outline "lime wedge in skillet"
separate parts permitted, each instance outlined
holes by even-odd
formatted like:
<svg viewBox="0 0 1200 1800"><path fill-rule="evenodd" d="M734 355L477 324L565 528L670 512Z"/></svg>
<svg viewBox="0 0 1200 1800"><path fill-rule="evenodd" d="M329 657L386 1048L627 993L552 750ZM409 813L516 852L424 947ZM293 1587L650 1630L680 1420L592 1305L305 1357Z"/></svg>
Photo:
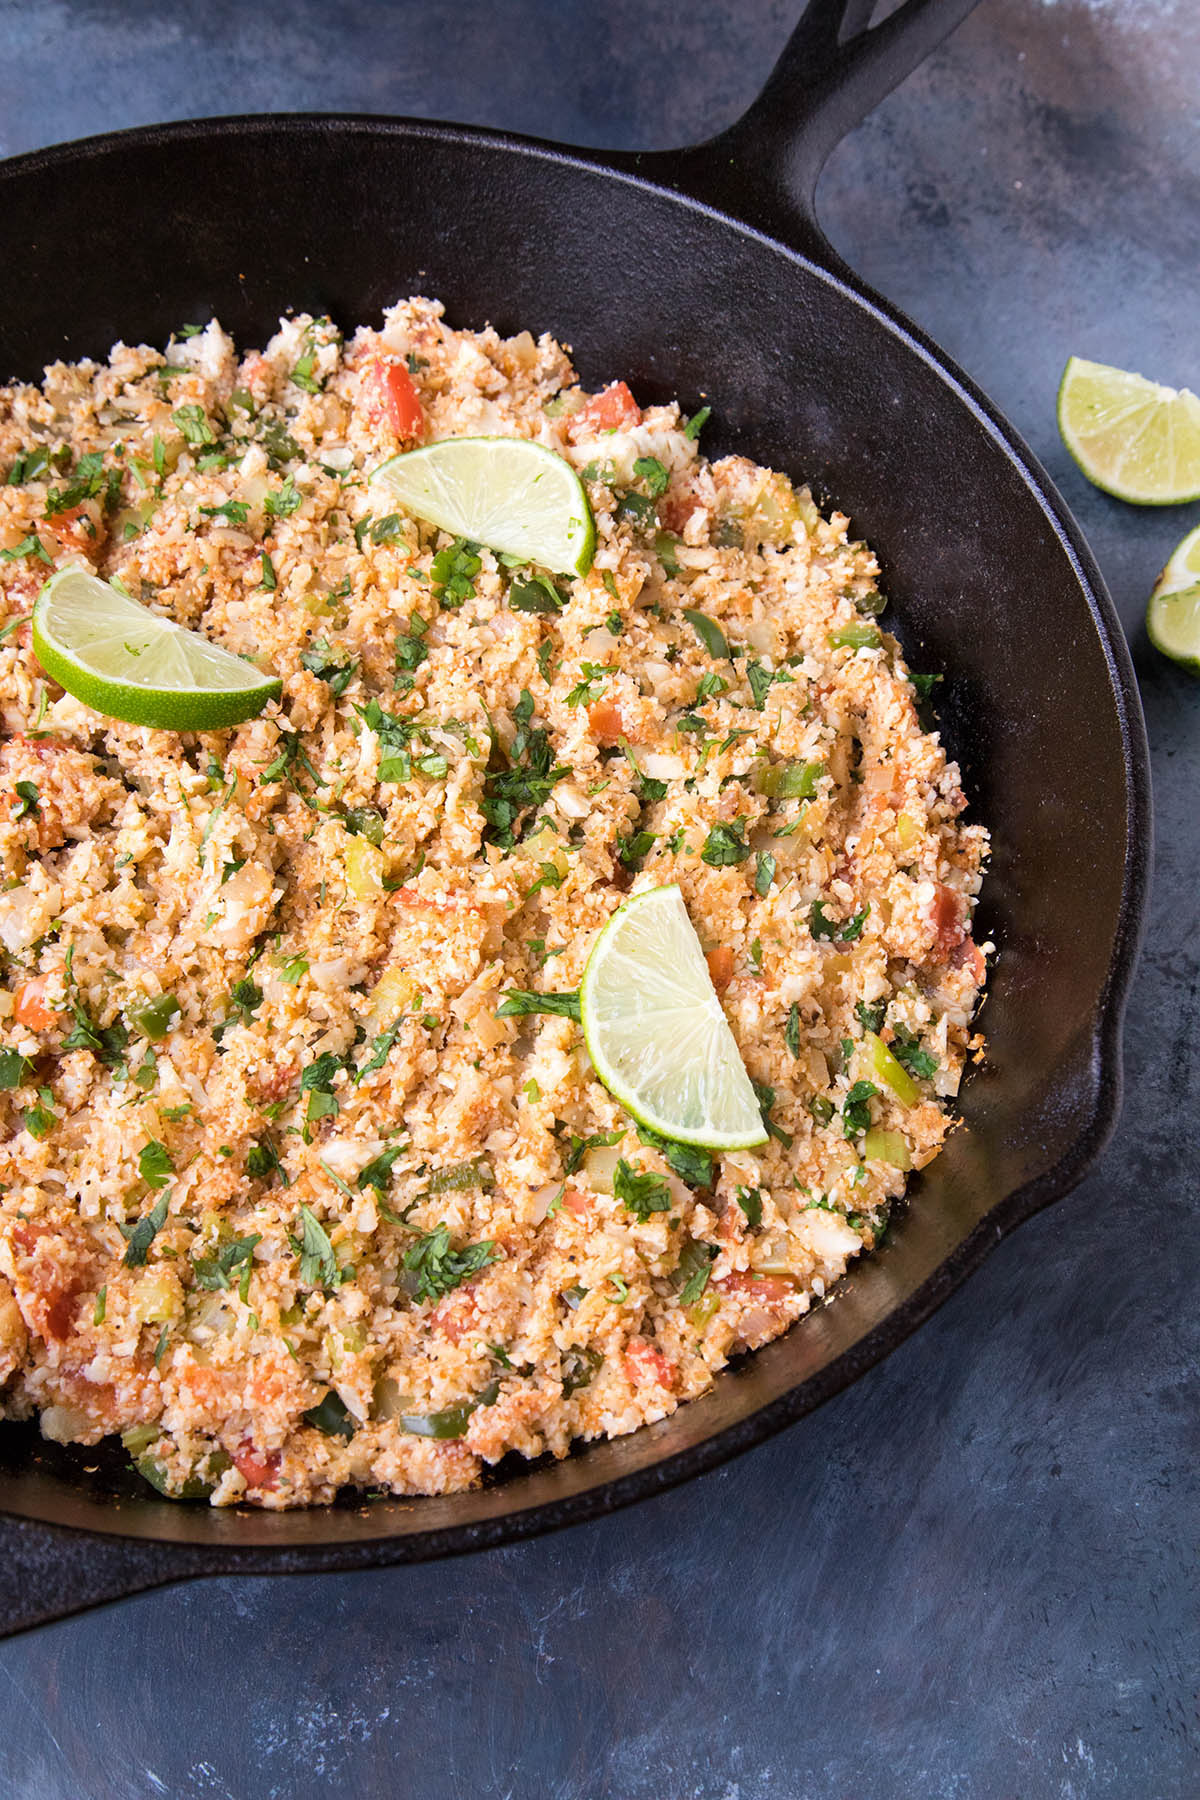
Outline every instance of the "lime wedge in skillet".
<svg viewBox="0 0 1200 1800"><path fill-rule="evenodd" d="M637 1121L674 1140L720 1149L747 1148L767 1140L759 1105L709 974L705 958L677 885L652 888L619 906L591 951L580 989L581 1022L592 1063L602 1082Z"/></svg>
<svg viewBox="0 0 1200 1800"><path fill-rule="evenodd" d="M1116 497L1138 505L1169 505L1200 498L1200 399L1187 388L1176 390L1116 368L1072 357L1066 365L1058 393L1058 425L1065 445L1089 481Z"/></svg>
<svg viewBox="0 0 1200 1800"><path fill-rule="evenodd" d="M232 726L257 715L281 690L281 682L200 636L144 608L107 582L73 566L52 576L40 593L33 611L33 648L42 668L70 694L99 713L138 725L173 731L206 731Z"/></svg>
<svg viewBox="0 0 1200 1800"><path fill-rule="evenodd" d="M1200 526L1196 526L1177 546L1154 587L1147 609L1146 619L1148 635L1158 650L1194 673L1200 674Z"/></svg>
<svg viewBox="0 0 1200 1800"><path fill-rule="evenodd" d="M582 575L590 568L595 542L594 525L582 481L570 465L553 451L525 439L508 436L483 436L447 439L398 455L377 468L371 482L397 509L492 550L515 556L559 574Z"/></svg>

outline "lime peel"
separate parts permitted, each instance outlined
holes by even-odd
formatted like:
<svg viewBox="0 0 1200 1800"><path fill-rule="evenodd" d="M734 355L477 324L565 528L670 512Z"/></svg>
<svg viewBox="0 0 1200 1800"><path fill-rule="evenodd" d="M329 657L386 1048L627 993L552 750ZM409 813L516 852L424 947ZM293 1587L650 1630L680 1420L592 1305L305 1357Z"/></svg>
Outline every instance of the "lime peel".
<svg viewBox="0 0 1200 1800"><path fill-rule="evenodd" d="M580 987L581 1022L592 1063L601 1081L638 1122L671 1139L714 1149L748 1149L767 1140L758 1100L708 972L707 964L678 886L668 884L638 893L616 910L593 946Z"/></svg>
<svg viewBox="0 0 1200 1800"><path fill-rule="evenodd" d="M512 436L475 436L443 439L393 457L375 470L370 482L403 512L499 553L514 556L562 575L584 575L591 566L595 542L595 527L584 486L575 470L558 453L528 439Z"/></svg>
<svg viewBox="0 0 1200 1800"><path fill-rule="evenodd" d="M41 590L33 610L33 649L45 672L77 700L106 716L144 727L174 731L205 731L231 727L257 715L283 691L281 682L199 635L147 609L89 571L71 565L52 576Z"/></svg>

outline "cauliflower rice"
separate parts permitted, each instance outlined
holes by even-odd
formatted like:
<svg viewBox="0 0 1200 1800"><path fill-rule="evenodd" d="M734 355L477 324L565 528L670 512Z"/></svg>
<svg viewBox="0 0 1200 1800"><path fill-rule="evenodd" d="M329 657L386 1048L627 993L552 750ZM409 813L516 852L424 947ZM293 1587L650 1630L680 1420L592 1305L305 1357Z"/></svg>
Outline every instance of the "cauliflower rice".
<svg viewBox="0 0 1200 1800"><path fill-rule="evenodd" d="M49 366L42 385L0 389L0 855L0 1380L6 1417L39 1415L45 1437L87 1445L119 1432L142 1474L165 1494L283 1508L328 1501L346 1484L406 1495L460 1491L506 1454L564 1456L575 1439L625 1434L706 1390L730 1355L783 1333L877 1240L912 1168L934 1158L950 1126L985 964L969 932L987 834L963 822L959 774L919 715L899 645L881 628L875 557L783 477L734 456L710 463L676 404L640 409L623 382L588 396L557 342L450 329L438 304L417 298L346 341L327 319L287 318L264 352L240 357L216 321L157 350L117 345L107 362ZM591 1072L579 1025L569 1015L516 1010L577 989L591 945L627 892L679 884L772 1135L760 1151L707 1155L647 1140ZM77 561L283 679L283 700L232 732L179 735L106 720L47 683L30 649L29 609L50 568ZM463 433L519 433L558 451L583 473L597 524L596 561L586 577L556 582L382 509L366 478L398 448Z"/></svg>

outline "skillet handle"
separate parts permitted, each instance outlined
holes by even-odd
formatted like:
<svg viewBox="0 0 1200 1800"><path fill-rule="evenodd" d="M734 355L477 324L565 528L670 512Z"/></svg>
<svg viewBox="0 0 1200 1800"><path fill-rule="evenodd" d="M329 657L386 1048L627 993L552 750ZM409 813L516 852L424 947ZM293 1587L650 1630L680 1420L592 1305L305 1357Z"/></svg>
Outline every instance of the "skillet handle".
<svg viewBox="0 0 1200 1800"><path fill-rule="evenodd" d="M758 98L740 119L718 136L690 149L638 156L638 170L735 216L806 253L840 273L846 268L827 242L816 220L815 195L820 171L837 142L914 69L971 11L978 0L905 0L877 26L869 25L879 0L810 0Z"/></svg>
<svg viewBox="0 0 1200 1800"><path fill-rule="evenodd" d="M194 1547L99 1536L93 1532L9 1517L0 1524L0 1638L168 1583L227 1572L223 1560Z"/></svg>

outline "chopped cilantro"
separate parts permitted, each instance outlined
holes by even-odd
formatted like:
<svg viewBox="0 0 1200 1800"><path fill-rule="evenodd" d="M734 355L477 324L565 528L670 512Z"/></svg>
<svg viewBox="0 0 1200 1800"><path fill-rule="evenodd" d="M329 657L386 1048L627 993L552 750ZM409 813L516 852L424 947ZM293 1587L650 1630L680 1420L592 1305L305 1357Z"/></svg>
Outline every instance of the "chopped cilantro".
<svg viewBox="0 0 1200 1800"><path fill-rule="evenodd" d="M505 994L495 1016L499 1018L543 1014L563 1016L579 1022L581 1015L578 991L550 993L513 989Z"/></svg>
<svg viewBox="0 0 1200 1800"><path fill-rule="evenodd" d="M776 678L776 673L768 669L759 660L752 660L747 663L746 673L751 692L753 704L756 710L763 710L768 693Z"/></svg>
<svg viewBox="0 0 1200 1800"><path fill-rule="evenodd" d="M118 1227L128 1243L122 1260L126 1267L137 1267L146 1264L148 1250L158 1232L166 1221L168 1207L169 1191L164 1190L151 1210L132 1226L123 1224Z"/></svg>
<svg viewBox="0 0 1200 1800"><path fill-rule="evenodd" d="M0 1048L0 1090L11 1090L27 1085L34 1066L32 1060L12 1047Z"/></svg>
<svg viewBox="0 0 1200 1800"><path fill-rule="evenodd" d="M34 818L40 818L40 799L38 787L32 781L22 780L15 783L15 791L20 803L13 810L12 816L14 820L27 816Z"/></svg>
<svg viewBox="0 0 1200 1800"><path fill-rule="evenodd" d="M299 656L303 668L327 685L333 697L340 697L358 670L357 659L343 661L334 655L325 639L319 638Z"/></svg>
<svg viewBox="0 0 1200 1800"><path fill-rule="evenodd" d="M459 1286L462 1282L500 1259L492 1240L485 1240L458 1251L451 1248L449 1227L440 1223L434 1230L423 1235L406 1251L402 1261L402 1272L410 1279L401 1283L416 1301L436 1299Z"/></svg>
<svg viewBox="0 0 1200 1800"><path fill-rule="evenodd" d="M902 1027L895 1027L893 1040L889 1047L893 1055L912 1075L922 1079L931 1079L939 1066L938 1059L930 1052L921 1047L917 1037Z"/></svg>
<svg viewBox="0 0 1200 1800"><path fill-rule="evenodd" d="M246 1172L252 1179L267 1180L276 1175L284 1187L291 1185L276 1146L269 1136L261 1139L248 1150L246 1161Z"/></svg>
<svg viewBox="0 0 1200 1800"><path fill-rule="evenodd" d="M406 1148L405 1144L397 1144L383 1151L364 1165L357 1178L357 1188L361 1191L371 1188L375 1189L380 1198L384 1196L389 1186L393 1164Z"/></svg>
<svg viewBox="0 0 1200 1800"><path fill-rule="evenodd" d="M527 813L546 799L557 782L570 772L566 765L552 766L552 752L548 731L532 727L533 700L527 689L523 689L514 714L518 727L508 754L507 767L489 770L486 776L480 808L487 823L484 839L505 850L511 850L520 839Z"/></svg>
<svg viewBox="0 0 1200 1800"><path fill-rule="evenodd" d="M711 1186L715 1178L715 1166L712 1154L702 1147L680 1143L662 1136L646 1127L638 1127L638 1137L643 1144L660 1152L674 1173L689 1186L695 1188L706 1188Z"/></svg>
<svg viewBox="0 0 1200 1800"><path fill-rule="evenodd" d="M643 482L646 492L651 499L658 499L666 490L670 481L670 472L660 460L654 457L638 457L633 464L633 474Z"/></svg>
<svg viewBox="0 0 1200 1800"><path fill-rule="evenodd" d="M231 1286L230 1277L234 1268L251 1260L254 1249L261 1240L261 1234L251 1234L234 1240L210 1257L193 1259L193 1269L197 1287L208 1290L226 1290Z"/></svg>
<svg viewBox="0 0 1200 1800"><path fill-rule="evenodd" d="M750 853L745 837L746 822L745 818L737 818L726 824L717 824L710 829L701 852L701 859L711 867L732 866L744 861Z"/></svg>
<svg viewBox="0 0 1200 1800"><path fill-rule="evenodd" d="M394 1024L373 1040L367 1061L359 1068L354 1077L355 1086L360 1083L369 1075L383 1067L400 1033L402 1020L397 1020Z"/></svg>
<svg viewBox="0 0 1200 1800"><path fill-rule="evenodd" d="M784 1035L786 1046L793 1058L799 1059L800 1053L800 1011L798 1002L793 1002L790 1008Z"/></svg>
<svg viewBox="0 0 1200 1800"><path fill-rule="evenodd" d="M646 1222L653 1213L669 1211L671 1203L670 1191L664 1177L652 1173L635 1171L623 1157L617 1163L613 1179L613 1193L640 1221Z"/></svg>
<svg viewBox="0 0 1200 1800"><path fill-rule="evenodd" d="M571 689L566 698L567 706L589 705L602 689L607 678L613 671L605 665L598 665L588 661L581 661L580 666L581 680Z"/></svg>
<svg viewBox="0 0 1200 1800"><path fill-rule="evenodd" d="M565 604L565 597L548 575L529 574L526 578L512 583L508 592L508 605L512 611L552 616L561 612Z"/></svg>
<svg viewBox="0 0 1200 1800"><path fill-rule="evenodd" d="M860 936L870 909L868 904L842 924L826 917L824 903L818 899L811 904L809 916L809 926L810 934L814 940L836 940L844 942L856 941Z"/></svg>
<svg viewBox="0 0 1200 1800"><path fill-rule="evenodd" d="M756 857L755 890L759 897L765 897L769 892L775 876L777 864L774 855L761 851Z"/></svg>
<svg viewBox="0 0 1200 1800"><path fill-rule="evenodd" d="M0 561L15 561L31 555L35 556L48 566L53 566L53 560L36 533L30 533L11 549L0 550Z"/></svg>
<svg viewBox="0 0 1200 1800"><path fill-rule="evenodd" d="M907 678L921 700L928 700L931 696L934 688L945 679L941 673L933 673L921 674L909 670Z"/></svg>
<svg viewBox="0 0 1200 1800"><path fill-rule="evenodd" d="M763 1204L761 1191L757 1188L749 1188L739 1185L736 1191L737 1202L751 1228L756 1229L761 1225Z"/></svg>
<svg viewBox="0 0 1200 1800"><path fill-rule="evenodd" d="M680 1289L678 1302L685 1307L692 1306L701 1298L707 1286L711 1272L711 1266L717 1255L717 1247L690 1238L682 1248L673 1279Z"/></svg>
<svg viewBox="0 0 1200 1800"><path fill-rule="evenodd" d="M34 1105L24 1110L22 1117L23 1125L36 1140L42 1141L49 1135L57 1120L57 1116L53 1109L53 1093L49 1087L38 1087L38 1099Z"/></svg>
<svg viewBox="0 0 1200 1800"><path fill-rule="evenodd" d="M656 834L640 828L624 837L618 836L616 844L617 855L622 864L634 872L639 870L645 857L649 852L656 840Z"/></svg>
<svg viewBox="0 0 1200 1800"><path fill-rule="evenodd" d="M788 1148L792 1146L793 1136L774 1122L770 1116L776 1100L775 1090L768 1085L752 1080L752 1086L759 1104L764 1125L769 1135Z"/></svg>
<svg viewBox="0 0 1200 1800"><path fill-rule="evenodd" d="M455 538L451 545L438 551L432 558L430 576L433 592L440 606L445 610L455 610L474 594L474 580L483 566L475 544L465 538Z"/></svg>
<svg viewBox="0 0 1200 1800"><path fill-rule="evenodd" d="M198 404L182 405L173 411L172 418L190 447L196 448L216 444L217 437L203 407Z"/></svg>
<svg viewBox="0 0 1200 1800"><path fill-rule="evenodd" d="M686 420L683 428L685 438L695 442L699 437L701 430L711 414L711 406L707 404L698 409L696 413Z"/></svg>
<svg viewBox="0 0 1200 1800"><path fill-rule="evenodd" d="M278 585L277 574L271 558L267 551L263 550L261 554L261 574L260 587L268 591L275 591Z"/></svg>
<svg viewBox="0 0 1200 1800"><path fill-rule="evenodd" d="M329 1237L309 1207L303 1203L300 1207L300 1238L289 1235L289 1242L300 1260L300 1282L307 1287L334 1290L352 1277L352 1269L339 1266Z"/></svg>
<svg viewBox="0 0 1200 1800"><path fill-rule="evenodd" d="M292 475L288 473L281 488L276 492L268 492L263 500L264 513L267 518L282 518L290 516L300 507L304 496L296 487Z"/></svg>
<svg viewBox="0 0 1200 1800"><path fill-rule="evenodd" d="M199 512L205 516L225 518L231 525L245 525L249 515L248 503L231 499L218 506L199 506Z"/></svg>
<svg viewBox="0 0 1200 1800"><path fill-rule="evenodd" d="M863 1000L855 1002L854 1012L864 1029L878 1034L882 1027L886 1012L886 1001L870 1006Z"/></svg>
<svg viewBox="0 0 1200 1800"><path fill-rule="evenodd" d="M880 1092L875 1084L867 1080L858 1080L849 1089L842 1106L843 1132L848 1139L868 1130L871 1123L870 1100Z"/></svg>

